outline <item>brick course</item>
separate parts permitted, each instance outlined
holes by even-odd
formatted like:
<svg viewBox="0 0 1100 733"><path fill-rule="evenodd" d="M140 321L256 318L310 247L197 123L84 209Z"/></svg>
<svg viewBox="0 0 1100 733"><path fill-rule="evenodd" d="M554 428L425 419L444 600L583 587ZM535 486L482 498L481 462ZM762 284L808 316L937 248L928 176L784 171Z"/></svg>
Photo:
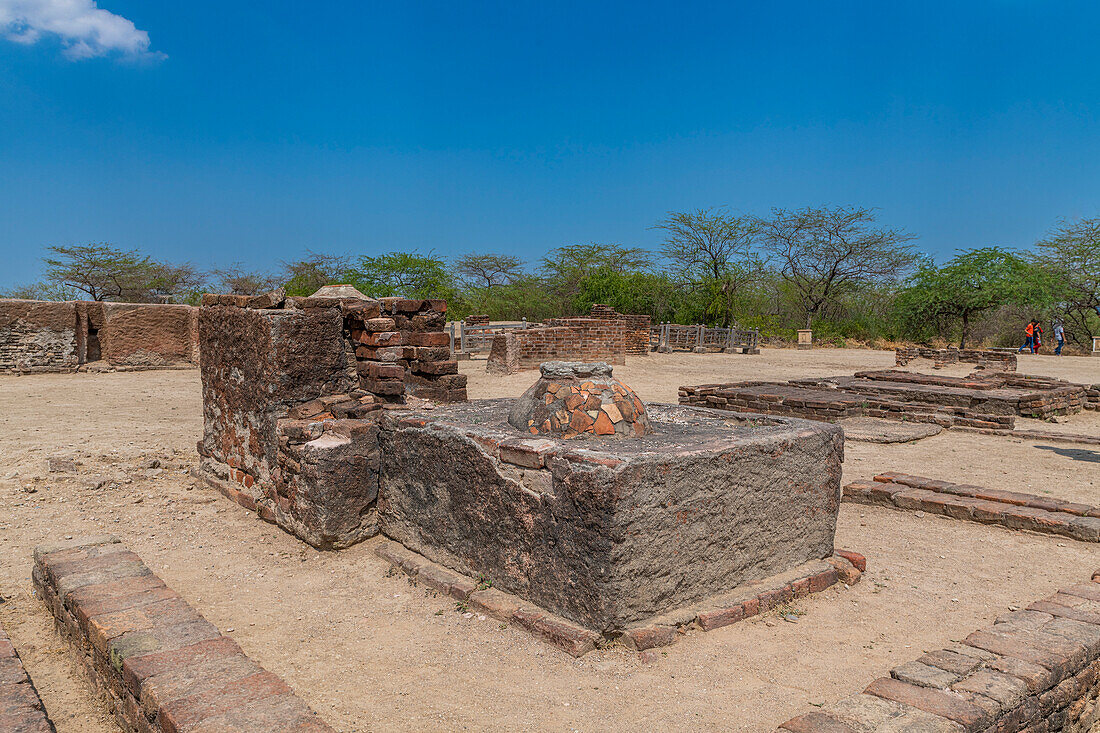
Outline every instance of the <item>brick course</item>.
<svg viewBox="0 0 1100 733"><path fill-rule="evenodd" d="M112 537L99 537L41 546L35 549L34 585L54 616L58 631L68 641L95 689L101 694L121 728L129 733L184 733L188 731L234 731L238 733L315 732L333 731L279 678L250 661L233 640L224 636Z"/></svg>
<svg viewBox="0 0 1100 733"><path fill-rule="evenodd" d="M874 477L874 481L856 481L845 486L843 492L844 502L872 504L939 514L954 518L1069 537L1082 541L1100 542L1100 507L1030 494L986 488L967 484L958 484L895 472L887 472Z"/></svg>
<svg viewBox="0 0 1100 733"><path fill-rule="evenodd" d="M863 692L783 722L778 730L796 733L832 733L877 730L910 733L980 731L1012 732L1087 731L1097 724L1100 668L1100 586L1096 581L1100 574L1094 574L1092 582L1069 587L1029 606L1026 610L1004 614L990 628L972 633L964 641L894 668L888 676L873 681Z"/></svg>

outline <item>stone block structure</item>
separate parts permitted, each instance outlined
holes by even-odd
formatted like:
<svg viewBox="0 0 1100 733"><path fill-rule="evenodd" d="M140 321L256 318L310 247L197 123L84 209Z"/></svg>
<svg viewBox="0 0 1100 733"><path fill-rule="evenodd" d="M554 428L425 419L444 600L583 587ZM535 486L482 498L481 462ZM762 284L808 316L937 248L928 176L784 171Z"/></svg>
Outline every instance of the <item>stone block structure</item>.
<svg viewBox="0 0 1100 733"><path fill-rule="evenodd" d="M486 369L489 373L498 375L515 373L521 370L537 368L542 362L551 361L605 362L613 364L624 364L628 345L627 327L624 321L592 318L563 318L548 320L545 325L494 335Z"/></svg>
<svg viewBox="0 0 1100 733"><path fill-rule="evenodd" d="M250 308L248 298L233 296L205 296L199 316L204 412L204 436L198 445L202 478L231 498L320 548L346 547L377 533L375 503L378 492L378 417L383 405L400 405L409 395L443 401L465 400L465 376L457 374L457 364L448 357L444 302L390 298L377 300L354 297L274 298Z"/></svg>
<svg viewBox="0 0 1100 733"><path fill-rule="evenodd" d="M965 639L893 668L889 675L875 680L862 692L784 722L778 729L783 733L837 733L884 730L906 733L988 731L1006 732L1091 731L1100 723L1100 582L1100 574L1094 573L1091 581L1069 586L1021 610L1001 615L992 626L971 633Z"/></svg>
<svg viewBox="0 0 1100 733"><path fill-rule="evenodd" d="M630 315L619 313L610 306L599 304L593 304L589 314L591 318L622 321L626 329L626 354L634 356L645 356L649 354L651 349L650 339L651 317L647 315Z"/></svg>
<svg viewBox="0 0 1100 733"><path fill-rule="evenodd" d="M755 418L667 405L648 405L653 434L631 439L535 437L509 424L510 400L483 400L422 412L389 412L383 417L379 518L381 533L425 557L463 575L491 577L493 585L562 618L605 635L615 635L657 616L832 555L844 438L838 427L786 418Z"/></svg>
<svg viewBox="0 0 1100 733"><path fill-rule="evenodd" d="M791 415L828 421L860 416L936 423L945 427L968 427L1007 431L1014 427L1016 416L1043 418L1079 412L1088 405L1090 388L1056 379L995 371L989 371L967 377L953 377L887 370L860 372L851 377L810 378L785 382L747 381L735 383L679 387L679 403L757 413Z"/></svg>
<svg viewBox="0 0 1100 733"><path fill-rule="evenodd" d="M938 348L911 346L909 347L900 347L895 350L896 366L905 366L915 359L928 359L933 361L934 368L941 368L945 366L960 363L975 363L978 369L990 369L1015 372L1017 368L1017 354L1013 351L980 349Z"/></svg>
<svg viewBox="0 0 1100 733"><path fill-rule="evenodd" d="M79 301L56 302L0 299L0 371L20 373L41 372L72 372L89 363L100 362L117 369L128 370L195 366L198 362L197 309L186 305L124 303Z"/></svg>
<svg viewBox="0 0 1100 733"><path fill-rule="evenodd" d="M246 656L236 642L225 636L147 568L140 558L111 537L105 536L40 546L35 551L35 565L32 575L36 590L54 616L56 627L74 651L82 668L124 732L179 733L186 731L233 731L237 733L307 732L332 733L331 728L277 676L265 670ZM38 730L33 728L7 728L0 710L0 730Z"/></svg>

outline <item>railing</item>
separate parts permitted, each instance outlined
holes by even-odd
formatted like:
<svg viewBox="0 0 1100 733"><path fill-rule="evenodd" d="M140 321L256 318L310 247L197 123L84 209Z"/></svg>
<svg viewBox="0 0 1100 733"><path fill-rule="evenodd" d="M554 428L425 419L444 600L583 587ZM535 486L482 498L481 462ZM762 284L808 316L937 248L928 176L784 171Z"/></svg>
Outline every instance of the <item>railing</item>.
<svg viewBox="0 0 1100 733"><path fill-rule="evenodd" d="M710 328L703 325L684 325L668 323L663 323L651 327L650 336L651 349L664 353L676 350L688 350L701 353L716 349L723 352L739 349L744 353L757 353L759 342L759 333L758 329L722 328Z"/></svg>
<svg viewBox="0 0 1100 733"><path fill-rule="evenodd" d="M477 325L460 322L453 322L449 324L450 352L460 359L467 358L476 353L488 353L491 348L493 336L511 330L522 330L538 324L530 324L525 317L521 322Z"/></svg>

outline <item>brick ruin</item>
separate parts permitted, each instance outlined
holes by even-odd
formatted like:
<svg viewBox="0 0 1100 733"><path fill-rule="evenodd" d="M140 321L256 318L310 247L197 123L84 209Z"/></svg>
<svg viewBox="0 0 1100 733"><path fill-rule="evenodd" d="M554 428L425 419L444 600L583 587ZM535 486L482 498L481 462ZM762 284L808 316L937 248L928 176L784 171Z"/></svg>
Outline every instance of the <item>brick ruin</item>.
<svg viewBox="0 0 1100 733"><path fill-rule="evenodd" d="M651 350L650 336L651 322L651 317L647 315L630 315L619 313L610 306L595 303L591 308L589 317L597 319L620 321L624 324L626 331L626 354L636 356L647 356Z"/></svg>
<svg viewBox="0 0 1100 733"><path fill-rule="evenodd" d="M450 359L443 301L388 298L378 300L350 297L271 298L258 304L245 296L205 295L199 317L205 434L198 445L201 477L224 494L321 549L345 547L377 534L378 456L379 415L384 406L399 407L410 397L444 402L466 400L466 377L457 373L457 363Z"/></svg>
<svg viewBox="0 0 1100 733"><path fill-rule="evenodd" d="M185 305L145 304L81 301L41 301L0 299L0 372L20 373L77 371L88 364L98 364L121 370L184 367L198 364L197 308Z"/></svg>
<svg viewBox="0 0 1100 733"><path fill-rule="evenodd" d="M433 405L396 403L390 390L372 391L398 377L378 374L378 364L407 365L404 383L416 393L464 397L450 366L421 370L420 361L434 364L445 305L436 301L369 301L334 298L288 299L282 308L243 308L213 297L200 312L205 432L199 447L202 477L227 495L317 547L343 548L379 533L455 575L491 578L493 589L516 596L544 624L615 638L673 612L695 618L708 598L746 592L743 588L789 572L785 584L826 570L811 565L831 558L839 503L843 436L838 427L787 418L752 417L672 405L644 405L615 380L607 364L547 364L547 377L523 400L484 400ZM570 419L528 424L539 410L560 401ZM402 361L373 362L386 350L401 349ZM383 318L409 330L379 331ZM423 388L430 376L443 392Z"/></svg>
<svg viewBox="0 0 1100 733"><path fill-rule="evenodd" d="M895 348L895 366L906 366L912 361L918 359L928 359L933 361L933 367L937 369L957 363L975 363L978 369L991 369L1016 372L1017 368L1017 354L1013 351L1008 351L981 349L936 348L917 346Z"/></svg>
<svg viewBox="0 0 1100 733"><path fill-rule="evenodd" d="M624 364L627 353L628 336L625 321L600 318L562 318L549 320L543 325L494 335L486 367L488 372L495 375L511 374L523 370L537 368L542 362L553 361L605 362L613 364Z"/></svg>
<svg viewBox="0 0 1100 733"><path fill-rule="evenodd" d="M782 382L754 381L679 387L679 403L745 412L796 416L829 422L851 417L871 417L935 423L945 427L966 427L1007 431L1013 429L1017 415L1041 419L1078 412L1100 406L1092 395L1100 395L1096 388L1051 378L992 371L961 377L930 375L893 370L859 372L851 377L810 378Z"/></svg>

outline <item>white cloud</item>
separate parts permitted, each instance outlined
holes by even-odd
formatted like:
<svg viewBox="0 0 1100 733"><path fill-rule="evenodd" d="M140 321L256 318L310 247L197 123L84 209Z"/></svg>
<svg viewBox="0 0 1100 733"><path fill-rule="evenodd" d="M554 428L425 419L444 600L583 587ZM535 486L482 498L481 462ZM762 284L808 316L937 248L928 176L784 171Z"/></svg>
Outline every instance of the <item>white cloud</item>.
<svg viewBox="0 0 1100 733"><path fill-rule="evenodd" d="M132 21L98 7L95 0L0 0L0 32L10 40L29 45L35 43L44 35L54 35L60 39L66 56L72 59L85 59L117 52L130 57L162 57L164 54L149 52L150 39L147 32L137 29Z"/></svg>

